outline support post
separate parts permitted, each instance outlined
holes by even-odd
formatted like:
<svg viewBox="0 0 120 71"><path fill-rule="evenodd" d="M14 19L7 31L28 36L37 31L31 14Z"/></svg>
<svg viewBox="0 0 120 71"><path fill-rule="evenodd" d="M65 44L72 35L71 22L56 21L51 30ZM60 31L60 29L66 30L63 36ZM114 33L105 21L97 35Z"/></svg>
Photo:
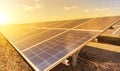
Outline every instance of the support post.
<svg viewBox="0 0 120 71"><path fill-rule="evenodd" d="M78 53L80 52L78 52L72 55L72 65L74 68L77 64L78 58Z"/></svg>

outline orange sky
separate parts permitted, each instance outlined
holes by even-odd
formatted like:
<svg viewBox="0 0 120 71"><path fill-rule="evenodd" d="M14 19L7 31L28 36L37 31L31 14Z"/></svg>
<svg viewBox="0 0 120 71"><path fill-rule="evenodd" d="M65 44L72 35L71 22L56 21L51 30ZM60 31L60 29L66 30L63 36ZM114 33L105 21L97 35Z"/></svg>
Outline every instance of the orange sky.
<svg viewBox="0 0 120 71"><path fill-rule="evenodd" d="M120 0L14 0L14 3L13 0L0 0L0 14L4 14L3 13L9 16L10 20L9 24L10 23L24 23L39 22L44 21L61 20L68 19L85 18L92 17L109 16L120 15Z"/></svg>

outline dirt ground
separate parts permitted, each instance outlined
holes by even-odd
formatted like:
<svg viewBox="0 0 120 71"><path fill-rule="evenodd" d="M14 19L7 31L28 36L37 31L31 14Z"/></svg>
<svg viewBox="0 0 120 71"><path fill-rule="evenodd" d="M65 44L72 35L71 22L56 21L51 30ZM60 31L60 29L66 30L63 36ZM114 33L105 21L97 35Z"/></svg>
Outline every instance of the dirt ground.
<svg viewBox="0 0 120 71"><path fill-rule="evenodd" d="M18 53L9 43L0 33L0 71L33 71L33 70L25 61L24 59L23 61L23 59Z"/></svg>
<svg viewBox="0 0 120 71"><path fill-rule="evenodd" d="M109 51L96 48L91 47L87 47L86 45L86 47L82 48L79 54L78 63L76 67L74 69L71 65L69 66L68 67L62 64L60 64L53 69L51 70L54 71L120 71L120 53L113 52ZM34 71L28 64L19 54L12 46L13 45L10 45L8 41L0 34L0 71Z"/></svg>

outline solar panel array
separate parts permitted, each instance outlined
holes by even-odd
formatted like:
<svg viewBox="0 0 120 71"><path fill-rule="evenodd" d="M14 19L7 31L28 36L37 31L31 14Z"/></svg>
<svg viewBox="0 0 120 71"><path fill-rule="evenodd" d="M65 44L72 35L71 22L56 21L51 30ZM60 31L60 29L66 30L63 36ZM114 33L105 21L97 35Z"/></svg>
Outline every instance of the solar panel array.
<svg viewBox="0 0 120 71"><path fill-rule="evenodd" d="M117 22L120 19L117 17L106 17L102 18L86 19L69 20L63 21L46 22L44 23L29 24L11 25L3 26L2 28L2 32L3 34L7 39L15 48L26 60L36 71L46 71L50 70L57 65L70 56L75 53L83 47L86 43L90 41L104 31Z"/></svg>

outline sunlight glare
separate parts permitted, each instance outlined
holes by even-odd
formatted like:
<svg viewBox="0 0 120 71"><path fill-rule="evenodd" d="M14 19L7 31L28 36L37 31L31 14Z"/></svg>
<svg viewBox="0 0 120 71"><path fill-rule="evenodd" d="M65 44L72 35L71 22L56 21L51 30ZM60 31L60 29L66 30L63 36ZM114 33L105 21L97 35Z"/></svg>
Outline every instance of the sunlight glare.
<svg viewBox="0 0 120 71"><path fill-rule="evenodd" d="M10 16L9 15L4 13L0 13L0 25L3 25L11 23L10 22Z"/></svg>

